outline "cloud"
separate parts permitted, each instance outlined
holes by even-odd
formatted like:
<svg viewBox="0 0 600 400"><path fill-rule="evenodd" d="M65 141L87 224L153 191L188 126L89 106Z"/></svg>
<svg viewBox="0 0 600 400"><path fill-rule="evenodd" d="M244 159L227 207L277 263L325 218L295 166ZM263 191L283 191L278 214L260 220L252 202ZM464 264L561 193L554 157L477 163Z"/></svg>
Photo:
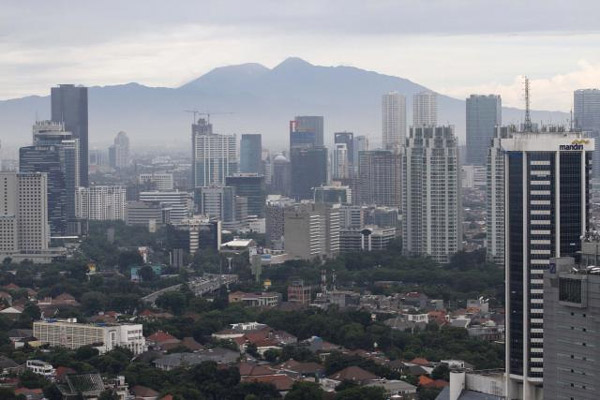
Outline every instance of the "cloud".
<svg viewBox="0 0 600 400"><path fill-rule="evenodd" d="M567 73L559 74L546 78L538 78L529 75L530 85L530 100L532 109L540 109L556 111L570 111L573 106L573 92L578 89L597 88L600 82L600 63L591 63L585 60L579 60L577 69ZM506 84L498 83L490 83L472 86L445 88L439 92L460 98L465 98L472 94L498 94L502 96L503 105L513 107L524 108L524 76L515 76L512 82Z"/></svg>

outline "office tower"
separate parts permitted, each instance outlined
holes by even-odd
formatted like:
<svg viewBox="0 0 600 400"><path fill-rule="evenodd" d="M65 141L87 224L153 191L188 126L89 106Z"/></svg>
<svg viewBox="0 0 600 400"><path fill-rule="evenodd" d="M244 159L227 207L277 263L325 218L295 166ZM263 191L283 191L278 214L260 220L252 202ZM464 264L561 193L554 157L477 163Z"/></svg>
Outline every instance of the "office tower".
<svg viewBox="0 0 600 400"><path fill-rule="evenodd" d="M124 131L120 131L117 135L114 140L114 144L109 147L109 164L112 168L117 169L126 168L129 164L130 150L130 146L129 139Z"/></svg>
<svg viewBox="0 0 600 400"><path fill-rule="evenodd" d="M522 399L538 398L543 381L544 355L543 344L544 340L543 275L553 257L575 256L581 249L580 237L587 231L589 215L590 167L595 140L585 138L582 134L567 132L561 129L546 129L540 133L516 133L499 141L504 154L506 191L505 197L506 223L505 259L506 293L506 372L509 377L507 398L513 398L522 392Z"/></svg>
<svg viewBox="0 0 600 400"><path fill-rule="evenodd" d="M230 224L237 221L236 214L236 192L234 187L230 186L212 186L208 187L195 188L195 200L199 214L214 218L221 220L225 224Z"/></svg>
<svg viewBox="0 0 600 400"><path fill-rule="evenodd" d="M424 91L413 95L413 127L430 126L437 126L437 113L438 109L437 104L437 94L430 91Z"/></svg>
<svg viewBox="0 0 600 400"><path fill-rule="evenodd" d="M600 89L581 89L574 92L574 124L576 129L585 132L585 135L591 138L594 138L596 147L593 156L593 177L595 180L600 178Z"/></svg>
<svg viewBox="0 0 600 400"><path fill-rule="evenodd" d="M226 182L227 186L234 187L236 195L242 197L246 197L248 202L248 214L257 216L259 218L264 218L264 210L266 198L266 186L264 180L264 176L250 173L240 173L226 178Z"/></svg>
<svg viewBox="0 0 600 400"><path fill-rule="evenodd" d="M303 259L311 259L319 257L335 257L339 252L340 216L339 209L339 205L333 205L309 203L302 203L286 208L284 212L284 232L285 250L290 256Z"/></svg>
<svg viewBox="0 0 600 400"><path fill-rule="evenodd" d="M597 270L586 268L586 264L578 265L572 257L565 257L550 260L551 266L544 274L543 304L544 308L544 343L543 347L544 373L543 396L547 400L570 399L594 399L598 397L597 376L600 360L600 349L597 345L600 341L600 276ZM595 247L596 257L599 243L595 238L591 244Z"/></svg>
<svg viewBox="0 0 600 400"><path fill-rule="evenodd" d="M404 144L406 136L406 100L404 96L396 92L391 92L382 96L382 145L384 149L395 150Z"/></svg>
<svg viewBox="0 0 600 400"><path fill-rule="evenodd" d="M353 205L342 205L339 210L340 212L340 230L357 230L362 228L365 224L365 219L364 221L366 207Z"/></svg>
<svg viewBox="0 0 600 400"><path fill-rule="evenodd" d="M0 177L0 228L0 247L4 250L0 253L5 256L11 256L11 253L38 254L48 250L50 232L48 223L47 190L47 173L29 173L1 172Z"/></svg>
<svg viewBox="0 0 600 400"><path fill-rule="evenodd" d="M149 186L153 186L154 189L161 191L173 191L174 187L173 173L145 173L138 175L138 183L143 186L147 185Z"/></svg>
<svg viewBox="0 0 600 400"><path fill-rule="evenodd" d="M67 201L70 200L67 196L65 170L65 158L61 145L36 145L23 147L19 149L19 171L22 173L46 173L47 191L48 196L47 203L48 222L50 226L51 234L56 236L65 235L67 228ZM70 203L74 203L73 199Z"/></svg>
<svg viewBox="0 0 600 400"><path fill-rule="evenodd" d="M289 160L282 154L278 154L273 161L273 173L270 192L276 194L280 194L285 196L289 196L291 192L291 164Z"/></svg>
<svg viewBox="0 0 600 400"><path fill-rule="evenodd" d="M198 187L214 185L225 185L225 177L238 171L237 144L235 135L223 135L213 133L212 125L207 120L200 118L197 123L192 125L192 179L193 187Z"/></svg>
<svg viewBox="0 0 600 400"><path fill-rule="evenodd" d="M387 249L390 244L396 239L396 228L381 228L374 226L370 226L360 230L342 230L340 233L340 252L343 253L363 251L379 251Z"/></svg>
<svg viewBox="0 0 600 400"><path fill-rule="evenodd" d="M241 155L240 162L240 172L245 173L255 173L260 174L262 171L262 143L260 134L242 134L241 138L240 151Z"/></svg>
<svg viewBox="0 0 600 400"><path fill-rule="evenodd" d="M324 120L322 116L296 116L294 120L290 122L290 148L294 147L314 146L324 146Z"/></svg>
<svg viewBox="0 0 600 400"><path fill-rule="evenodd" d="M349 186L335 185L331 185L329 186L322 186L314 188L314 202L317 203L340 204L352 204L352 192Z"/></svg>
<svg viewBox="0 0 600 400"><path fill-rule="evenodd" d="M363 151L359 153L358 198L358 204L374 205L395 207L399 208L401 206L402 182L401 174L402 168L402 158L401 154L388 150L375 150L373 151Z"/></svg>
<svg viewBox="0 0 600 400"><path fill-rule="evenodd" d="M366 207L364 211L364 223L367 225L371 225L386 228L390 227L399 228L399 211L397 208L389 207Z"/></svg>
<svg viewBox="0 0 600 400"><path fill-rule="evenodd" d="M507 138L512 134L511 128L507 127L497 127L494 137L488 150L487 159L486 190L486 257L489 262L504 266L505 260L505 175L504 153L500 145L502 139Z"/></svg>
<svg viewBox="0 0 600 400"><path fill-rule="evenodd" d="M332 178L336 180L344 180L350 178L350 171L349 152L346 143L338 143L334 145L332 165Z"/></svg>
<svg viewBox="0 0 600 400"><path fill-rule="evenodd" d="M297 199L311 199L313 194L312 189L327 183L327 173L328 155L327 148L323 147L314 147L312 148L295 148L291 149L291 196Z"/></svg>
<svg viewBox="0 0 600 400"><path fill-rule="evenodd" d="M447 263L452 255L462 249L462 220L461 191L458 157L457 139L452 126L421 126L411 128L407 142L403 165L402 198L403 232L403 251L408 255L429 256L439 263Z"/></svg>
<svg viewBox="0 0 600 400"><path fill-rule="evenodd" d="M51 89L51 120L63 124L66 131L73 133L73 138L78 140L79 148L79 164L80 186L88 186L88 94L87 87L79 86L75 86L71 84L62 84Z"/></svg>
<svg viewBox="0 0 600 400"><path fill-rule="evenodd" d="M271 155L268 150L262 151L261 170L260 174L264 175L265 179L265 183L268 187L272 184L273 174L273 164Z"/></svg>
<svg viewBox="0 0 600 400"><path fill-rule="evenodd" d="M89 220L126 220L126 189L121 186L100 186L79 187L76 192L76 214L77 218Z"/></svg>
<svg viewBox="0 0 600 400"><path fill-rule="evenodd" d="M139 197L140 201L147 202L158 202L163 209L169 209L169 220L171 224L179 224L185 219L191 217L193 210L193 198L190 193L179 191L173 191L169 192L163 191L151 191L147 192L141 192Z"/></svg>
<svg viewBox="0 0 600 400"><path fill-rule="evenodd" d="M501 97L498 95L471 95L466 101L466 129L467 151L466 158L467 164L480 165L486 165L487 150L494 136L496 127L502 124L502 109Z"/></svg>
<svg viewBox="0 0 600 400"><path fill-rule="evenodd" d="M355 136L353 140L353 177L358 176L359 160L359 153L362 151L369 151L369 144L368 140L366 136L361 135L359 136Z"/></svg>
<svg viewBox="0 0 600 400"><path fill-rule="evenodd" d="M334 135L334 147L338 144L344 144L346 145L348 164L349 169L350 177L354 177L354 166L357 159L355 156L354 148L354 144L355 140L353 132L335 132Z"/></svg>
<svg viewBox="0 0 600 400"><path fill-rule="evenodd" d="M168 224L170 223L170 209L168 205L163 205L158 201L128 201L126 204L126 218L125 220L127 225L139 225L148 227L150 229L155 229L157 225Z"/></svg>

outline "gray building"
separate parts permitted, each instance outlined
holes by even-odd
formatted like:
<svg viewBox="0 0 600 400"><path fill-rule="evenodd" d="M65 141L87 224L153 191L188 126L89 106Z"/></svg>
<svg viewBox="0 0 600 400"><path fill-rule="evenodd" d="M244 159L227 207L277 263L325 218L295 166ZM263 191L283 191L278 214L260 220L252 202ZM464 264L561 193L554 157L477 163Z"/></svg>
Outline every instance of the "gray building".
<svg viewBox="0 0 600 400"><path fill-rule="evenodd" d="M313 188L323 185L327 182L327 176L328 154L326 147L310 147L306 148L291 148L291 196L297 199L311 199L313 196Z"/></svg>
<svg viewBox="0 0 600 400"><path fill-rule="evenodd" d="M240 155L240 167L239 169L241 173L253 173L260 174L262 171L262 138L260 134L241 134Z"/></svg>
<svg viewBox="0 0 600 400"><path fill-rule="evenodd" d="M73 138L78 140L79 148L79 165L80 185L88 187L88 94L87 87L79 86L75 86L71 84L62 84L51 89L51 120L55 122L63 123L65 130L73 133Z"/></svg>
<svg viewBox="0 0 600 400"><path fill-rule="evenodd" d="M422 126L410 129L410 135L407 139L404 159L402 184L403 188L402 200L403 232L403 250L407 255L429 256L439 263L447 263L451 255L462 249L462 216L461 193L457 140L452 126Z"/></svg>
<svg viewBox="0 0 600 400"><path fill-rule="evenodd" d="M596 180L600 175L600 89L581 89L574 92L574 123L576 129L585 132L586 136L597 139L595 141L596 148L593 158L593 176Z"/></svg>
<svg viewBox="0 0 600 400"><path fill-rule="evenodd" d="M467 151L466 158L467 164L482 165L486 165L486 160L487 150L493 138L496 127L502 125L502 112L501 110L502 104L500 95L471 95L466 101L466 137Z"/></svg>
<svg viewBox="0 0 600 400"><path fill-rule="evenodd" d="M303 259L311 259L319 257L334 257L339 253L340 221L339 205L333 205L309 203L302 203L286 208L284 212L284 224L285 250L290 256Z"/></svg>
<svg viewBox="0 0 600 400"><path fill-rule="evenodd" d="M192 124L192 187L199 187L214 185L214 184L221 185L225 184L225 177L237 172L238 168L237 143L235 135L224 135L213 133L213 126L206 120L201 118L194 124Z"/></svg>
<svg viewBox="0 0 600 400"><path fill-rule="evenodd" d="M359 153L358 198L356 204L376 205L381 206L400 207L401 203L402 185L402 156L396 152L385 150L376 150L372 151L363 151Z"/></svg>
<svg viewBox="0 0 600 400"><path fill-rule="evenodd" d="M114 144L109 147L109 164L112 168L117 169L125 168L129 165L130 157L130 142L128 137L125 132L121 131L117 135L114 140Z"/></svg>
<svg viewBox="0 0 600 400"><path fill-rule="evenodd" d="M314 135L314 139L313 146L324 146L324 118L321 116L296 116L293 122L294 124L294 132L300 132L311 133Z"/></svg>
<svg viewBox="0 0 600 400"><path fill-rule="evenodd" d="M277 194L285 196L289 196L291 192L291 163L283 154L279 154L274 157L273 162L273 171L271 183L270 193Z"/></svg>
<svg viewBox="0 0 600 400"><path fill-rule="evenodd" d="M597 399L600 387L597 377L597 372L600 365L600 307L600 271L584 268L578 269L573 258L564 257L550 260L550 268L544 273L544 292L543 296L544 312L544 337L538 334L532 333L532 340L543 341L544 375L544 400L570 399Z"/></svg>
<svg viewBox="0 0 600 400"><path fill-rule="evenodd" d="M255 215L259 218L263 218L266 198L266 188L264 176L256 173L239 173L226 177L226 182L227 186L235 187L235 192L237 196L247 198L248 215Z"/></svg>
<svg viewBox="0 0 600 400"><path fill-rule="evenodd" d="M225 224L230 224L237 220L236 217L236 191L234 187L228 186L212 186L208 187L195 188L195 200L198 213L210 217L219 219Z"/></svg>

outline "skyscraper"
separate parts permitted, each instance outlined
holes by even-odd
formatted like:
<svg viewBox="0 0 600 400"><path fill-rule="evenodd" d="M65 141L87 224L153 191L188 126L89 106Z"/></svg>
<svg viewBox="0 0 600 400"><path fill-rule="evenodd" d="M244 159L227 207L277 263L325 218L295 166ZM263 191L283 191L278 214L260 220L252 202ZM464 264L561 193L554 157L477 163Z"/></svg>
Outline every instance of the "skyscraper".
<svg viewBox="0 0 600 400"><path fill-rule="evenodd" d="M354 143L355 139L354 138L354 134L351 132L335 132L334 135L334 145L341 144L346 144L348 162L350 177L354 177L354 166L357 161L357 156L355 159Z"/></svg>
<svg viewBox="0 0 600 400"><path fill-rule="evenodd" d="M94 185L87 188L83 187L78 188L76 194L76 213L78 218L89 220L121 220L125 221L126 203L126 188L119 186L99 186Z"/></svg>
<svg viewBox="0 0 600 400"><path fill-rule="evenodd" d="M497 95L471 95L466 101L466 130L467 152L466 158L467 164L482 165L486 165L487 150L494 135L496 127L501 125L501 97Z"/></svg>
<svg viewBox="0 0 600 400"><path fill-rule="evenodd" d="M433 126L437 125L437 114L438 110L437 101L437 94L430 91L424 91L413 95L413 127L429 126Z"/></svg>
<svg viewBox="0 0 600 400"><path fill-rule="evenodd" d="M551 257L576 256L582 247L580 238L588 229L590 193L590 166L594 144L593 139L586 139L582 134L567 132L560 129L547 129L539 133L516 133L500 140L500 147L504 154L506 229L505 251L506 329L506 373L510 377L507 387L507 398L514 398L521 395L523 399L540 399L543 381L544 361L544 272L549 266Z"/></svg>
<svg viewBox="0 0 600 400"><path fill-rule="evenodd" d="M353 137L353 158L352 156L353 164L353 176L358 176L359 153L362 151L369 151L369 143L367 137L363 135Z"/></svg>
<svg viewBox="0 0 600 400"><path fill-rule="evenodd" d="M235 188L235 192L237 196L243 197L247 198L248 210L248 215L255 215L263 219L266 200L266 188L264 178L264 176L258 174L244 173L237 173L232 176L226 177L226 185Z"/></svg>
<svg viewBox="0 0 600 400"><path fill-rule="evenodd" d="M401 187L402 175L401 154L391 150L373 150L371 151L360 151L359 156L358 193L358 204L385 206L400 208L401 204L402 186Z"/></svg>
<svg viewBox="0 0 600 400"><path fill-rule="evenodd" d="M241 138L240 151L241 155L240 162L240 172L245 173L254 173L261 174L262 164L262 143L260 134L242 134Z"/></svg>
<svg viewBox="0 0 600 400"><path fill-rule="evenodd" d="M402 196L403 234L403 251L410 255L429 256L440 263L447 263L451 255L462 249L462 216L460 174L459 169L457 140L452 126L421 126L411 128L406 147L403 166Z"/></svg>
<svg viewBox="0 0 600 400"><path fill-rule="evenodd" d="M593 157L593 176L595 180L600 178L600 89L581 89L574 92L574 124L576 129L585 132L585 135L595 139L596 146Z"/></svg>
<svg viewBox="0 0 600 400"><path fill-rule="evenodd" d="M282 154L275 155L273 162L273 173L270 192L286 196L289 196L291 191L291 164L289 160Z"/></svg>
<svg viewBox="0 0 600 400"><path fill-rule="evenodd" d="M235 188L230 186L212 186L208 187L195 188L195 201L196 202L199 214L207 216L211 218L216 218L229 225L237 221L236 210L236 201L235 203L236 193Z"/></svg>
<svg viewBox="0 0 600 400"><path fill-rule="evenodd" d="M324 185L327 181L327 173L328 155L327 148L323 147L313 147L309 148L295 148L291 149L291 196L297 199L311 199L313 196L312 188Z"/></svg>
<svg viewBox="0 0 600 400"><path fill-rule="evenodd" d="M332 165L332 178L340 180L349 179L350 177L350 173L349 152L346 143L338 143L334 145Z"/></svg>
<svg viewBox="0 0 600 400"><path fill-rule="evenodd" d="M109 164L112 168L119 169L127 167L129 165L130 149L130 143L126 133L122 131L117 134L114 140L114 144L109 147Z"/></svg>
<svg viewBox="0 0 600 400"><path fill-rule="evenodd" d="M51 89L51 121L63 123L65 130L73 133L73 138L78 140L79 148L79 165L80 186L88 186L88 94L87 87L79 86L75 86L71 84L62 84Z"/></svg>
<svg viewBox="0 0 600 400"><path fill-rule="evenodd" d="M314 136L314 146L324 146L324 118L321 116L296 116L294 120L294 128L295 132L302 133L312 133Z"/></svg>
<svg viewBox="0 0 600 400"><path fill-rule="evenodd" d="M396 149L404 144L406 136L406 98L402 95L396 92L391 92L382 96L382 145L384 149Z"/></svg>
<svg viewBox="0 0 600 400"><path fill-rule="evenodd" d="M200 118L197 123L192 125L192 181L193 187L198 187L209 186L214 184L221 185L225 185L225 177L237 172L238 168L237 147L236 139L235 135L223 135L213 133L212 125L207 120Z"/></svg>

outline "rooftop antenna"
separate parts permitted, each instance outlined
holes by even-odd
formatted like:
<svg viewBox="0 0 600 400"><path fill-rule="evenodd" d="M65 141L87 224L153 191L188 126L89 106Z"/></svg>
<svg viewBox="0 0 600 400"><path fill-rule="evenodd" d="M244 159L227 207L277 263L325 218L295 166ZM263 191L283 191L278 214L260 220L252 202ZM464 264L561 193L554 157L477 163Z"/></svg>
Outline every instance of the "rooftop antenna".
<svg viewBox="0 0 600 400"><path fill-rule="evenodd" d="M527 76L525 76L524 79L525 102L525 115L524 128L525 132L531 132L532 130L532 125L530 113L530 89L529 80Z"/></svg>

